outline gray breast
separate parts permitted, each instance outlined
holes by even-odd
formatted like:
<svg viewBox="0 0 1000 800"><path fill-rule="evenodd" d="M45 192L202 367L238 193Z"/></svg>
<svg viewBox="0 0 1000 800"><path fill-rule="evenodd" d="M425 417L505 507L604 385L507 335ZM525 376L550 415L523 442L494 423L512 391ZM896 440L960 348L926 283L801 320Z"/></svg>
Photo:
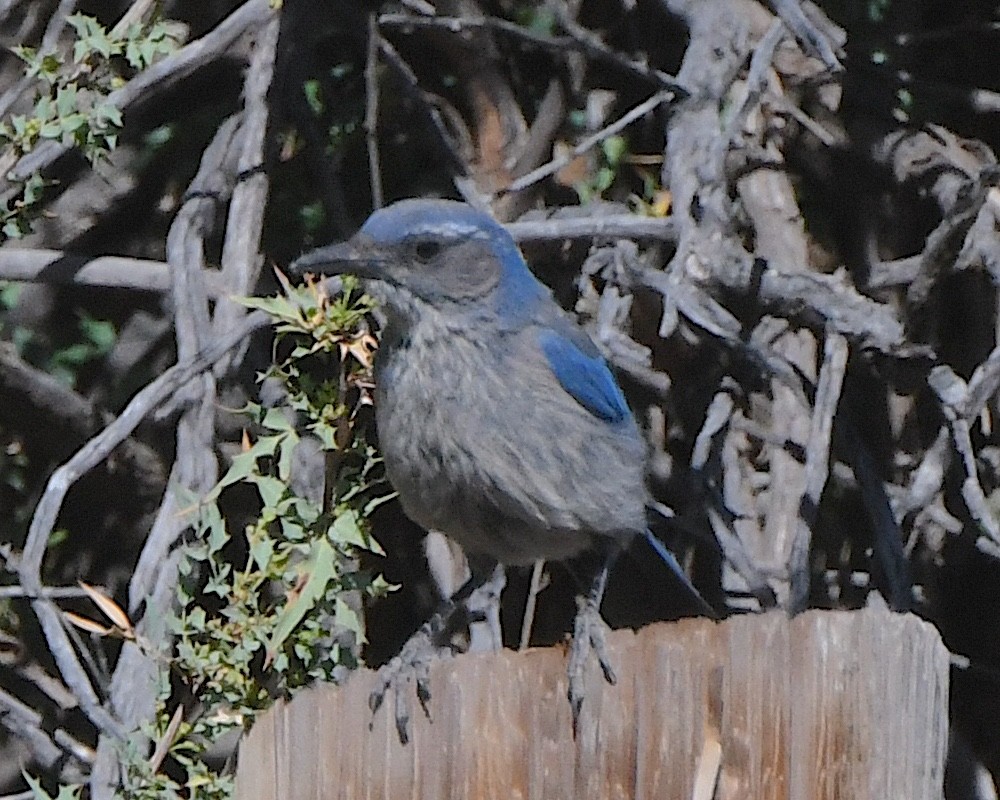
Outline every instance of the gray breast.
<svg viewBox="0 0 1000 800"><path fill-rule="evenodd" d="M508 564L527 564L539 558L564 559L592 546L594 536L630 537L644 525L643 445L631 419L618 428L593 417L562 389L549 371L525 360L525 350L509 346L496 353L496 341L452 335L446 330L417 325L407 341L397 340L379 351L376 418L388 476L399 494L404 510L418 525L445 533L472 553L482 553ZM520 351L520 359L501 355Z"/></svg>

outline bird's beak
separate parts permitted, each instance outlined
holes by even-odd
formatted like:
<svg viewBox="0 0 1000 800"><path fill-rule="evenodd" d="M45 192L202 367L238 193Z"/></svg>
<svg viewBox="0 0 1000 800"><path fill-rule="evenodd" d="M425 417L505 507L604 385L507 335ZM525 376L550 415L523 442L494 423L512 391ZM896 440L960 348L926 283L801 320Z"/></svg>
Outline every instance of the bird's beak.
<svg viewBox="0 0 1000 800"><path fill-rule="evenodd" d="M307 273L322 275L352 274L360 278L379 278L384 260L378 256L369 242L361 240L356 236L350 240L315 249L299 257L289 267L290 273L297 278Z"/></svg>

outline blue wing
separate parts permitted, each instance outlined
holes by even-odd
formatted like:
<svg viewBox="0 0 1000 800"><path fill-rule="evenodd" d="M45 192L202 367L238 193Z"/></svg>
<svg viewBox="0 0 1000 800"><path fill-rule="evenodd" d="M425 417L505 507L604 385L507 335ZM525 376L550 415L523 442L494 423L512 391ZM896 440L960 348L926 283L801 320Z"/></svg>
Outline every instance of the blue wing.
<svg viewBox="0 0 1000 800"><path fill-rule="evenodd" d="M592 342L582 331L568 327L562 332L547 327L539 333L539 342L550 367L562 387L578 402L592 414L609 422L620 422L629 417L630 413L623 394L610 370Z"/></svg>

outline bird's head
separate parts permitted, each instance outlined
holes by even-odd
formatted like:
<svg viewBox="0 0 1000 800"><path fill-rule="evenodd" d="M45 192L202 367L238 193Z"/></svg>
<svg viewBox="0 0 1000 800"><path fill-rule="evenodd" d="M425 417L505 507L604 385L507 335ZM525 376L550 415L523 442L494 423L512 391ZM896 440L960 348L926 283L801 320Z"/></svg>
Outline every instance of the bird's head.
<svg viewBox="0 0 1000 800"><path fill-rule="evenodd" d="M393 311L409 316L420 303L450 314L488 309L503 318L522 315L541 299L548 297L548 290L532 275L512 238L500 224L465 203L446 200L413 199L400 201L373 213L351 240L310 251L291 264L292 274L353 274L365 280L373 295Z"/></svg>

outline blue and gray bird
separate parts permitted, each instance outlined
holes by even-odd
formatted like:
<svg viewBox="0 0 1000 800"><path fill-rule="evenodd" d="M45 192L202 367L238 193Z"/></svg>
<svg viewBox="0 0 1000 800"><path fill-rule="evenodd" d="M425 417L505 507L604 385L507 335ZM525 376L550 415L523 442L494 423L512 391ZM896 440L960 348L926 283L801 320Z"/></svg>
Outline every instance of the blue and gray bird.
<svg viewBox="0 0 1000 800"><path fill-rule="evenodd" d="M487 215L455 200L404 200L373 213L353 239L309 252L292 265L292 273L353 274L363 279L370 294L383 306L387 322L376 359L376 420L386 471L407 515L424 528L442 532L460 544L469 557L472 577L457 597L465 597L499 565L529 565L538 560L566 560L591 549L602 555L602 566L579 604L570 661L570 698L575 718L582 700L582 664L593 649L609 681L615 679L604 652L602 620L599 611L608 571L616 555L636 536L646 537L679 578L697 595L673 556L646 528L648 496L644 481L645 447L638 426L613 375L590 337L531 272L509 232Z"/></svg>

